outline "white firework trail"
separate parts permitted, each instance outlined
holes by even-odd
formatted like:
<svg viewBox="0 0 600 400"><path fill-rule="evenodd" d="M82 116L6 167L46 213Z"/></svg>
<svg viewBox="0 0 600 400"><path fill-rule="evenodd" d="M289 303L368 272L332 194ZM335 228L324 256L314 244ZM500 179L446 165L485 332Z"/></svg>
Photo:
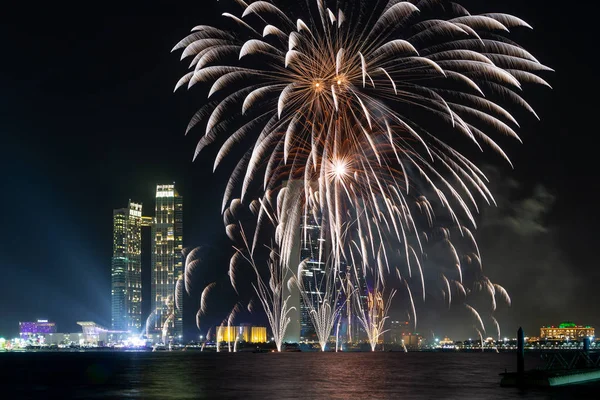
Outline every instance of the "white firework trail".
<svg viewBox="0 0 600 400"><path fill-rule="evenodd" d="M483 321L479 313L471 306L465 303L465 307L470 311L477 320L479 324L479 328L476 329L482 328L481 329L481 331L485 333L485 327L483 323Z"/></svg>
<svg viewBox="0 0 600 400"><path fill-rule="evenodd" d="M201 314L206 314L207 308L207 302L208 296L213 288L216 286L216 282L215 282L208 284L204 289L201 296L201 303L200 308Z"/></svg>
<svg viewBox="0 0 600 400"><path fill-rule="evenodd" d="M288 270L287 265L279 260L279 256L272 248L271 253L271 257L268 263L269 279L267 284L263 278L260 271L253 258L243 229L239 229L245 245L246 253L241 249L235 249L252 267L256 276L256 282L252 283L258 298L266 314L276 345L278 351L281 352L286 331L291 321L290 313L297 308L293 306L289 305L290 296L284 296L284 279Z"/></svg>

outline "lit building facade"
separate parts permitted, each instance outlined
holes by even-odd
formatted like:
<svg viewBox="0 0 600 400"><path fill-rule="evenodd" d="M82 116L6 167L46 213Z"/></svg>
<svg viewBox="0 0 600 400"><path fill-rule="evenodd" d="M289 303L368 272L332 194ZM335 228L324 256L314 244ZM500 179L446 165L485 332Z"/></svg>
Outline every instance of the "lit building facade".
<svg viewBox="0 0 600 400"><path fill-rule="evenodd" d="M390 320L389 338L389 342L395 344L402 344L402 339L403 335L410 333L410 325L408 321Z"/></svg>
<svg viewBox="0 0 600 400"><path fill-rule="evenodd" d="M35 335L36 343L43 345L71 345L93 347L102 347L120 343L128 343L133 335L129 332L108 330L93 322L88 321L86 322L77 322L78 325L82 327L82 332L72 333L64 333L48 332L40 333Z"/></svg>
<svg viewBox="0 0 600 400"><path fill-rule="evenodd" d="M26 339L32 336L39 334L52 334L56 333L56 326L54 322L50 322L47 320L39 320L36 322L19 322L19 331L21 339Z"/></svg>
<svg viewBox="0 0 600 400"><path fill-rule="evenodd" d="M300 336L301 340L316 340L316 336L314 327L310 317L310 305L306 304L305 297L311 300L314 305L318 304L320 297L324 295L324 290L322 286L325 284L325 263L320 256L320 242L322 241L320 224L311 215L305 217L301 225L300 242L300 261L306 260L305 267L302 271L300 279L302 279L304 293L301 293L300 300ZM324 248L322 258L327 254Z"/></svg>
<svg viewBox="0 0 600 400"><path fill-rule="evenodd" d="M108 330L92 321L76 322L82 329L81 340L82 338L85 345L98 346L100 347L115 343L124 342L130 338L130 334L128 332Z"/></svg>
<svg viewBox="0 0 600 400"><path fill-rule="evenodd" d="M540 327L540 339L555 340L579 340L588 337L595 337L595 329L590 326L579 326L571 322L563 322L558 327L552 326Z"/></svg>
<svg viewBox="0 0 600 400"><path fill-rule="evenodd" d="M113 255L111 265L111 321L112 329L122 331L139 331L142 325L141 316L142 292L141 265L141 256L142 240L141 236L142 216L142 204L129 201L128 207L114 210L113 215Z"/></svg>
<svg viewBox="0 0 600 400"><path fill-rule="evenodd" d="M338 291L337 302L341 319L340 333L342 340L348 343L355 343L360 341L366 334L356 314L356 296L358 296L363 309L368 305L367 287L364 276L353 277L353 268L340 260L339 275L333 278L335 282L329 282L326 272L326 259L331 260L331 245L327 243L321 226L322 222L309 213L302 220L299 238L299 261L305 261L305 267L301 272L302 286L304 290L300 297L300 341L317 341L317 336L310 315L311 306L305 302L307 298L316 308L320 302L327 288ZM353 289L358 284L360 290Z"/></svg>
<svg viewBox="0 0 600 400"><path fill-rule="evenodd" d="M250 340L248 340L252 343L265 343L268 341L267 338L267 328L265 327L258 327L255 326L251 327L251 333Z"/></svg>
<svg viewBox="0 0 600 400"><path fill-rule="evenodd" d="M174 184L167 185L157 185L156 196L155 216L152 225L152 239L151 308L155 314L152 328L156 332L161 333L164 341L178 339L183 333L183 306L182 301L175 303L176 287L178 279L183 277L183 199L176 190Z"/></svg>
<svg viewBox="0 0 600 400"><path fill-rule="evenodd" d="M402 344L407 348L412 349L416 349L421 347L422 341L422 336L421 336L417 334L407 333L409 334L403 334L402 339Z"/></svg>
<svg viewBox="0 0 600 400"><path fill-rule="evenodd" d="M241 342L260 343L267 343L267 327L262 327L246 325L241 326L221 326L217 327L217 342L234 342L237 340Z"/></svg>

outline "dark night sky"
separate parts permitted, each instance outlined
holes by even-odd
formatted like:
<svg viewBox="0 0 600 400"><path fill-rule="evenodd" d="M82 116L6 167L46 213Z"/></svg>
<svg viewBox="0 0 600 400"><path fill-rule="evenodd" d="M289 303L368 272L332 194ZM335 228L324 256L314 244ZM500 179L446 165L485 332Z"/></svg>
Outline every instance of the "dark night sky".
<svg viewBox="0 0 600 400"><path fill-rule="evenodd" d="M77 320L93 320L109 326L112 209L125 206L129 198L144 202L145 214L152 214L154 184L175 181L185 198L185 246L211 245L219 252L229 252L219 208L227 175L225 170L212 174L212 157L191 163L198 132L183 136L189 119L204 100L200 92L172 94L172 89L186 67L169 49L195 25L218 23L218 15L225 10L227 1L203 0L190 3L176 2L162 7L151 2L90 11L61 8L7 10L0 24L1 61L0 66L0 131L2 142L3 193L0 238L0 335L16 335L19 320L46 318L56 321L60 331L75 330ZM500 209L484 211L484 227L480 233L485 272L495 281L505 286L514 298L512 308L498 312L501 325L511 332L521 323L532 335L541 324L557 323L564 319L600 326L596 304L600 270L596 268L599 245L597 230L598 179L596 138L599 79L594 62L597 43L597 5L555 7L545 0L459 1L472 12L505 12L520 16L535 27L519 36L519 41L542 62L558 71L546 77L555 90L534 89L527 96L543 121L522 120L523 145L513 144L505 148L517 168L513 172L488 150L489 164L497 166L495 187ZM427 328L461 337L474 334L465 316L453 311ZM193 320L185 324L193 331Z"/></svg>

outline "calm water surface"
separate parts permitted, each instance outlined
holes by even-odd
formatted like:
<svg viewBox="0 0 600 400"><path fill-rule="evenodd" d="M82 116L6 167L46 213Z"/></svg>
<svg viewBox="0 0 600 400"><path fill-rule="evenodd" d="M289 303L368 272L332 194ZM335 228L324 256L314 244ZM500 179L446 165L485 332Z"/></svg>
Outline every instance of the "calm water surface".
<svg viewBox="0 0 600 400"><path fill-rule="evenodd" d="M86 399L514 399L600 399L600 385L580 386L549 391L523 391L499 387L499 373L515 369L515 354L467 353L289 353L276 354L175 352L171 353L115 352L35 352L31 353L0 353L0 378L2 399L46 398L67 399L71 398ZM528 368L538 365L537 359L533 355L526 360Z"/></svg>

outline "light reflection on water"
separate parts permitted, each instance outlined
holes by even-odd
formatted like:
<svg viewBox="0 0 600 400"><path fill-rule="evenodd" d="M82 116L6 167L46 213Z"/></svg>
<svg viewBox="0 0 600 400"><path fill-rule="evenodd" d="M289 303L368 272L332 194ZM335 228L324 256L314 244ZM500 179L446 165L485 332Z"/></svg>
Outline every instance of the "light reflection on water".
<svg viewBox="0 0 600 400"><path fill-rule="evenodd" d="M280 354L173 352L155 353L96 352L78 353L39 352L35 353L0 353L0 378L3 393L11 393L16 398L147 399L429 399L546 399L595 398L599 387L577 387L550 392L536 391L521 392L516 389L499 388L499 374L506 369L514 371L515 354L445 353L287 353ZM538 362L536 358L528 357L527 368L536 366Z"/></svg>

